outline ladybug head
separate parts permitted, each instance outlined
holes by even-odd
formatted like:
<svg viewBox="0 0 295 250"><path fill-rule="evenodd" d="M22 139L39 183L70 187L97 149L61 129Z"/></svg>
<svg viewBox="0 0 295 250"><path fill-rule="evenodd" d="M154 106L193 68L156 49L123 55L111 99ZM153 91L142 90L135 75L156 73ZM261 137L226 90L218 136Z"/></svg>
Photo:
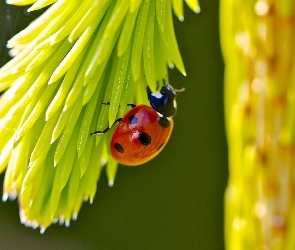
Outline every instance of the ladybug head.
<svg viewBox="0 0 295 250"><path fill-rule="evenodd" d="M176 113L177 108L176 105L176 93L172 86L168 84L169 85L165 85L161 88L160 92L151 92L150 88L148 86L147 88L148 98L152 107L158 112L164 116L169 117L174 116Z"/></svg>

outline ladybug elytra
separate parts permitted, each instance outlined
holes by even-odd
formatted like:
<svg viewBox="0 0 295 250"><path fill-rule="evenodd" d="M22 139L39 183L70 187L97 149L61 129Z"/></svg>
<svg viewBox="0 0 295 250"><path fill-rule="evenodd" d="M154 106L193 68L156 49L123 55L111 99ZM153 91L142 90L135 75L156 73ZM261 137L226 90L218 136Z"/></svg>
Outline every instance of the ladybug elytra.
<svg viewBox="0 0 295 250"><path fill-rule="evenodd" d="M147 92L151 107L146 105L139 105L127 104L133 108L128 111L124 117L114 121L119 123L113 134L110 145L112 156L120 163L124 165L133 166L139 165L144 163L155 157L162 150L169 139L173 128L173 122L172 118L176 113L176 92L171 85L164 85L159 92L152 92L148 86L147 88ZM108 128L103 131L96 131L90 135L105 133L110 129Z"/></svg>

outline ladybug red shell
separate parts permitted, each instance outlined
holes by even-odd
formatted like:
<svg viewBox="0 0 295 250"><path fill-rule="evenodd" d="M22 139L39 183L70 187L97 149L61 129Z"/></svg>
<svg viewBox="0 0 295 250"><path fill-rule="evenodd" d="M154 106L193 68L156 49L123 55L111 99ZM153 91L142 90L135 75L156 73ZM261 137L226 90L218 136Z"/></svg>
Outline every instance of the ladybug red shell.
<svg viewBox="0 0 295 250"><path fill-rule="evenodd" d="M110 146L112 155L119 163L130 166L136 166L144 163L155 157L163 148L169 139L173 128L173 122L172 118L176 113L176 93L171 85L164 85L159 92L152 92L148 86L147 88L147 92L151 107L146 105L137 105L128 104L133 107L124 117L117 120L115 122L119 121L119 124L115 130L112 137ZM96 131L90 135L105 133L110 129L108 128L103 131Z"/></svg>
<svg viewBox="0 0 295 250"><path fill-rule="evenodd" d="M111 152L113 156L119 163L131 166L143 164L156 156L163 148L166 143L169 139L173 128L173 120L161 115L154 109L146 105L140 105L131 109L122 119L114 132L111 142Z"/></svg>

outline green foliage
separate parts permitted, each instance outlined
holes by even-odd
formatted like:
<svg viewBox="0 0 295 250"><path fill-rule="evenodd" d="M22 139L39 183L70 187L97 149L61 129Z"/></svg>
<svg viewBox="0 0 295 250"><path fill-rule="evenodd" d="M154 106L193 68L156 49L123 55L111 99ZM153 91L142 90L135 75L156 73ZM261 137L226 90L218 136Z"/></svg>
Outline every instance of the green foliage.
<svg viewBox="0 0 295 250"><path fill-rule="evenodd" d="M22 5L33 4L28 11L32 11L51 5L44 13L24 30L13 37L8 43L14 58L0 69L0 91L7 89L0 99L0 172L6 169L3 200L18 196L22 223L35 228L40 226L42 232L55 220L68 225L71 218L76 219L83 200L92 202L96 191L96 184L102 169L105 164L109 185L113 185L118 163L110 156L109 145L112 132L91 138L90 133L97 130L102 130L112 124L117 117L126 113L126 103L147 103L145 89L148 84L152 90L156 90L167 77L167 65L171 66L175 65L185 76L185 71L178 48L174 32L172 17L172 8L181 21L183 17L183 0L117 0L83 0L41 0L37 1L27 0L9 0L9 4ZM187 4L196 12L200 11L196 0L186 0ZM110 101L109 108L100 104L106 101Z"/></svg>

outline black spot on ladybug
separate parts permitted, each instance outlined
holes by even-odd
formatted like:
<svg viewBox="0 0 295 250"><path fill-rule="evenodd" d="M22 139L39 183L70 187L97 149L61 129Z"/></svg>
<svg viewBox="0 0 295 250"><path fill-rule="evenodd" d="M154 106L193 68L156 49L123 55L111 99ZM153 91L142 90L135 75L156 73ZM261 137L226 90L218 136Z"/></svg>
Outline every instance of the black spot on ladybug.
<svg viewBox="0 0 295 250"><path fill-rule="evenodd" d="M116 144L115 142L114 147L119 153L124 153L124 150L121 144L117 143Z"/></svg>
<svg viewBox="0 0 295 250"><path fill-rule="evenodd" d="M138 121L138 119L133 115L132 114L129 118L129 123L132 124L136 124Z"/></svg>
<svg viewBox="0 0 295 250"><path fill-rule="evenodd" d="M158 122L160 126L164 128L168 128L170 124L170 122L167 117L163 116L162 116L158 118Z"/></svg>
<svg viewBox="0 0 295 250"><path fill-rule="evenodd" d="M151 136L144 132L142 132L138 134L138 140L139 140L141 144L146 146L150 144L151 144Z"/></svg>
<svg viewBox="0 0 295 250"><path fill-rule="evenodd" d="M165 144L166 143L162 143L158 148L157 151L159 151Z"/></svg>

